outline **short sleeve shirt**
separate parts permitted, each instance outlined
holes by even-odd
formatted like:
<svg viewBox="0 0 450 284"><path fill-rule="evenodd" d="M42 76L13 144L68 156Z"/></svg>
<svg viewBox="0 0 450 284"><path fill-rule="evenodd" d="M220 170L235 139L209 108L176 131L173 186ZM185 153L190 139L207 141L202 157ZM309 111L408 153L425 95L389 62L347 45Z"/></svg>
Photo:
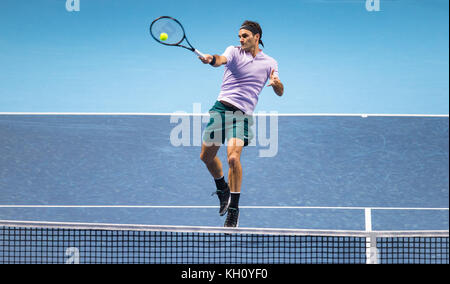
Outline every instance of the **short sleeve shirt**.
<svg viewBox="0 0 450 284"><path fill-rule="evenodd" d="M247 114L252 114L258 101L259 95L269 78L272 70L275 70L274 75L279 78L278 69L278 64L274 59L261 51L254 58L250 52L243 51L240 46L231 46L227 48L223 54L227 59L221 89L218 100L228 102Z"/></svg>

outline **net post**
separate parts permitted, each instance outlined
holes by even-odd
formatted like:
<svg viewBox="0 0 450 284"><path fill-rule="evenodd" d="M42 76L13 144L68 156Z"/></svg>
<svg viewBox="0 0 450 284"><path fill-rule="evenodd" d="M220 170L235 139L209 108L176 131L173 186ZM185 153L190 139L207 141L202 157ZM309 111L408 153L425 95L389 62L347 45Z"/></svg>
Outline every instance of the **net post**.
<svg viewBox="0 0 450 284"><path fill-rule="evenodd" d="M365 231L369 233L368 237L366 239L366 264L378 264L378 256L377 243L377 239L376 235L372 233L372 218L371 213L372 209L370 208L365 208Z"/></svg>

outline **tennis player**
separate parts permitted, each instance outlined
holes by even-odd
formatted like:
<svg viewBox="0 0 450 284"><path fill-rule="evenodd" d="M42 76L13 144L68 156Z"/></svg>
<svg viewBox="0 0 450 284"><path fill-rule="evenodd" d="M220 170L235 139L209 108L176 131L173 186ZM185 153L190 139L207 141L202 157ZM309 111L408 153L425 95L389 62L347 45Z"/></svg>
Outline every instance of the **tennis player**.
<svg viewBox="0 0 450 284"><path fill-rule="evenodd" d="M215 180L216 190L220 203L219 215L223 216L227 212L227 216L224 227L237 227L239 219L239 199L241 190L242 174L242 167L240 159L243 148L248 145L253 137L251 129L252 122L252 114L258 101L259 95L267 81L277 95L282 96L285 89L278 77L278 62L266 54L260 49L259 45L264 46L261 40L262 30L257 22L245 21L239 29L240 46L229 46L222 55L215 55L205 54L204 58L198 57L202 62L217 67L225 65L225 69L220 93L216 102L210 110L210 120L204 132L201 153L200 157ZM228 184L225 180L221 161L216 155L222 143L227 139L227 156L229 168Z"/></svg>

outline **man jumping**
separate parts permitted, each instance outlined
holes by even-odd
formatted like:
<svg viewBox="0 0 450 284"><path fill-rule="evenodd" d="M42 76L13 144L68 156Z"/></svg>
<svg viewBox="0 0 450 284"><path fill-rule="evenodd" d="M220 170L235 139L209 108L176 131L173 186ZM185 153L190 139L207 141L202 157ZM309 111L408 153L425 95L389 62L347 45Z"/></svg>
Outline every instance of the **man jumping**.
<svg viewBox="0 0 450 284"><path fill-rule="evenodd" d="M281 97L285 89L278 77L278 64L274 59L267 55L259 48L259 43L264 47L262 40L262 30L258 23L246 20L239 29L240 46L229 46L222 55L214 55L206 54L204 58L199 57L202 62L217 67L225 64L225 70L220 93L215 105L209 110L211 117L204 134L200 157L215 180L220 204L219 214L222 216L228 212L224 227L237 227L239 218L239 201L242 178L242 168L240 159L243 148L248 145L253 136L251 130L252 120L251 116L257 104L259 95L267 81L277 95ZM221 145L227 138L227 155L229 168L228 183L224 179L221 161L216 155ZM243 115L232 115L230 120L229 114L245 114Z"/></svg>

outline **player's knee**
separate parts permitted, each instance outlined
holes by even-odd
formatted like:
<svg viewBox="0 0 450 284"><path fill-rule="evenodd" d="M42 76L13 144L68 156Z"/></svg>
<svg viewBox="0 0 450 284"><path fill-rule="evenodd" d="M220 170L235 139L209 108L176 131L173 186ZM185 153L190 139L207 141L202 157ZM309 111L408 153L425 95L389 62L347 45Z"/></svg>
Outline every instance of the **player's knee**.
<svg viewBox="0 0 450 284"><path fill-rule="evenodd" d="M240 161L239 155L235 154L230 154L228 158L228 162L229 166L233 168L234 167L239 166L237 165L241 162Z"/></svg>
<svg viewBox="0 0 450 284"><path fill-rule="evenodd" d="M207 154L208 153L202 152L201 151L200 158L205 164L208 164L212 162L214 157L210 157L212 156Z"/></svg>

